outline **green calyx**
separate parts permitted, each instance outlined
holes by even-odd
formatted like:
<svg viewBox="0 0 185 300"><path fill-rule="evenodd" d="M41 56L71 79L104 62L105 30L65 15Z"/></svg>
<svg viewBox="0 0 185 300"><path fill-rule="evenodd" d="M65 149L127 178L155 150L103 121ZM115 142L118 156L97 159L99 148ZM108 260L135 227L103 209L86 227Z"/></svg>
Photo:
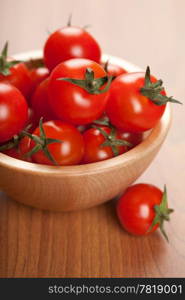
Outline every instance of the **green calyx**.
<svg viewBox="0 0 185 300"><path fill-rule="evenodd" d="M9 150L14 148L18 148L18 145L20 140L20 136L18 135L14 135L12 139L8 143L4 144L1 146L0 147L0 152L2 152L6 150Z"/></svg>
<svg viewBox="0 0 185 300"><path fill-rule="evenodd" d="M159 80L154 83L151 82L150 71L149 65L146 70L145 77L145 81L144 85L140 90L141 94L145 96L150 99L153 103L159 106L161 105L165 105L168 102L182 104L181 102L177 100L172 97L168 97L164 95L161 94L161 93L164 89L162 80Z"/></svg>
<svg viewBox="0 0 185 300"><path fill-rule="evenodd" d="M57 139L47 138L43 127L43 118L41 118L39 123L40 135L40 136L35 135L27 132L23 132L23 133L35 142L35 146L26 154L27 157L31 157L34 154L41 150L43 151L46 156L54 165L58 165L54 158L50 152L48 148L48 145L54 143L62 143L62 141Z"/></svg>
<svg viewBox="0 0 185 300"><path fill-rule="evenodd" d="M111 128L114 127L110 122L109 118L105 115L104 116L97 120L93 121L93 124L97 125L106 126Z"/></svg>
<svg viewBox="0 0 185 300"><path fill-rule="evenodd" d="M30 128L31 128L32 124L29 124L25 129L18 134L13 136L13 137L10 141L6 143L1 146L0 147L0 152L2 152L6 150L11 150L9 149L17 148L18 150L18 146L21 140L27 133Z"/></svg>
<svg viewBox="0 0 185 300"><path fill-rule="evenodd" d="M169 221L170 219L169 215L174 211L173 209L169 208L168 209L167 192L166 186L164 186L164 189L161 203L159 204L161 205L156 205L154 206L155 216L153 221L148 231L149 231L157 224L159 224L159 227L163 235L168 242L168 237L164 229L164 221Z"/></svg>
<svg viewBox="0 0 185 300"><path fill-rule="evenodd" d="M85 74L85 78L83 79L64 78L59 78L56 80L61 80L69 82L82 88L88 92L89 93L95 95L101 94L106 92L109 90L111 83L113 79L113 76L106 76L99 78L94 78L94 72L91 68L87 68ZM102 89L101 89L104 84L106 84L106 86Z"/></svg>
<svg viewBox="0 0 185 300"><path fill-rule="evenodd" d="M130 148L131 144L130 143L124 140L120 139L119 140L116 136L116 129L112 126L108 128L112 128L111 129L110 133L108 133L100 127L99 126L93 125L92 128L94 128L98 129L105 139L105 140L101 145L101 147L111 147L112 151L115 157L119 155L119 151L118 147L121 146L129 146Z"/></svg>
<svg viewBox="0 0 185 300"><path fill-rule="evenodd" d="M8 42L6 42L4 47L1 53L0 58L0 73L5 76L7 76L11 74L10 68L17 64L21 62L22 61L16 60L8 61Z"/></svg>

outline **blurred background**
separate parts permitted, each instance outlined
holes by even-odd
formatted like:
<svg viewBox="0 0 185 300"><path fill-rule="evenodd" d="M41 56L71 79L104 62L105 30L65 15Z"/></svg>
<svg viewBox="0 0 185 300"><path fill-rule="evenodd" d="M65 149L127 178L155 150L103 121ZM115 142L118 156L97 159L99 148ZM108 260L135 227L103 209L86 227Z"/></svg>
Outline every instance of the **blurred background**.
<svg viewBox="0 0 185 300"><path fill-rule="evenodd" d="M72 24L82 26L87 25L91 25L88 30L94 35L101 45L104 52L117 55L135 63L144 68L149 64L155 74L160 75L164 80L170 92L179 97L184 88L183 85L184 81L183 76L184 69L185 41L184 37L185 23L185 0L157 0L153 1L143 0L95 0L91 1L85 0L15 0L0 0L0 46L1 48L7 39L10 43L10 50L11 54L29 50L42 48L48 35L48 31L51 32L62 26L66 25L70 13L72 13Z"/></svg>
<svg viewBox="0 0 185 300"><path fill-rule="evenodd" d="M183 102L185 93L185 80L184 76L185 64L185 0L157 0L153 1L145 0L95 0L91 1L87 0L15 0L0 0L0 49L7 39L10 43L10 54L36 49L42 48L49 32L51 32L62 26L66 25L70 13L72 13L72 24L82 26L90 24L91 26L88 30L92 33L99 42L104 52L122 57L144 68L149 64L153 74L163 79L168 94L174 96L179 100ZM174 105L173 108L174 114L173 125L166 142L154 163L139 181L147 181L162 186L165 182L169 187L171 198L178 197L183 200L184 196L182 178L185 179L185 135L184 131L185 125L184 110L184 106ZM173 180L179 176L180 180ZM173 176L169 175L173 172Z"/></svg>

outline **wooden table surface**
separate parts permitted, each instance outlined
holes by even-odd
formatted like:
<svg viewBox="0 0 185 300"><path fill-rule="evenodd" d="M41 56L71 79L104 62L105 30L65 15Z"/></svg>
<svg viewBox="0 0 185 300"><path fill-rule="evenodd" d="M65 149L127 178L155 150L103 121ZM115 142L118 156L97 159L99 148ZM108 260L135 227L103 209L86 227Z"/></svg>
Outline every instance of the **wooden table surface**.
<svg viewBox="0 0 185 300"><path fill-rule="evenodd" d="M185 195L184 191L185 177L185 136L182 129L185 125L182 108L175 107L173 125L166 141L154 162L138 181L152 183L162 188L164 183L167 183L170 206L175 209L175 213L171 215L171 222L165 226L169 237L169 244L165 241L159 231L149 236L140 238L129 235L123 231L117 220L115 213L115 202L113 201L97 207L79 212L63 213L44 212L18 204L7 197L4 193L0 193L0 277L185 277Z"/></svg>

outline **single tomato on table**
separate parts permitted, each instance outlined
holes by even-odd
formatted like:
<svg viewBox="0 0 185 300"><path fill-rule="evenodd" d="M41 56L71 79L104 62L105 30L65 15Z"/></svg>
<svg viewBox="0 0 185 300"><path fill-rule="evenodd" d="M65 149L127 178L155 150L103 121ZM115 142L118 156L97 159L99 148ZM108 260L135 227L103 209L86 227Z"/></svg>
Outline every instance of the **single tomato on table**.
<svg viewBox="0 0 185 300"><path fill-rule="evenodd" d="M121 224L125 230L132 234L137 235L146 235L150 233L155 231L159 226L165 238L168 239L163 226L165 220L169 222L169 214L173 212L173 209L168 209L166 186L163 193L159 188L152 185L142 183L144 184L136 184L128 188L121 198L118 200L117 207L117 214Z"/></svg>
<svg viewBox="0 0 185 300"><path fill-rule="evenodd" d="M86 59L71 59L59 64L52 72L49 79L49 99L50 105L58 118L74 125L82 125L91 123L94 120L99 118L102 114L106 106L107 100L107 93L113 77L108 77L104 69L100 65L93 61Z"/></svg>
<svg viewBox="0 0 185 300"><path fill-rule="evenodd" d="M153 128L162 116L164 112L167 102L181 103L171 97L167 97L161 81L150 75L150 70L148 66L146 73L140 72L132 73L128 73L118 76L112 83L109 92L106 110L106 112L112 124L117 127L127 132L142 132Z"/></svg>

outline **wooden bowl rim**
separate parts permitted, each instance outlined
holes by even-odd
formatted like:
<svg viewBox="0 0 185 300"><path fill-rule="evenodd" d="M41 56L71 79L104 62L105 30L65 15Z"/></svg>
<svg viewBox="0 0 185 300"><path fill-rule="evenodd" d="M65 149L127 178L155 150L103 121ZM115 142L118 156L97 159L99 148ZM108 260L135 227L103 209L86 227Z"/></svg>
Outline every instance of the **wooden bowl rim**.
<svg viewBox="0 0 185 300"><path fill-rule="evenodd" d="M31 173L46 175L50 174L58 176L75 176L84 175L92 173L102 172L106 169L115 168L119 167L119 165L128 164L133 160L142 159L142 156L146 156L146 153L151 152L155 148L157 144L161 142L161 138L166 135L170 126L171 120L171 107L169 103L166 106L165 111L161 119L157 124L150 132L148 136L138 145L132 149L125 153L116 157L106 160L99 162L87 164L70 166L51 166L27 162L17 159L10 157L6 154L0 153L0 165L7 168L16 170L20 172ZM119 64L123 66L127 71L132 72L142 71L142 69L120 58L110 55L104 54L101 61L107 61L108 58L111 63ZM17 59L26 60L33 59L37 59L42 57L42 51L40 50L31 51L15 55L13 56Z"/></svg>

